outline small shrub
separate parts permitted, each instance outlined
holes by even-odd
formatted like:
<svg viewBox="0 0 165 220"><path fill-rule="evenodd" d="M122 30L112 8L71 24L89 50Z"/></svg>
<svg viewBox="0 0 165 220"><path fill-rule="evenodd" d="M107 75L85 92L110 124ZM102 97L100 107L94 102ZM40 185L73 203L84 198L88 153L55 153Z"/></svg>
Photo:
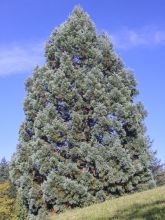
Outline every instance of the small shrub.
<svg viewBox="0 0 165 220"><path fill-rule="evenodd" d="M10 183L11 182L6 181L8 182L0 183L0 220L9 220L14 218L14 207L15 199L11 197L11 192L10 194L11 188L12 187Z"/></svg>

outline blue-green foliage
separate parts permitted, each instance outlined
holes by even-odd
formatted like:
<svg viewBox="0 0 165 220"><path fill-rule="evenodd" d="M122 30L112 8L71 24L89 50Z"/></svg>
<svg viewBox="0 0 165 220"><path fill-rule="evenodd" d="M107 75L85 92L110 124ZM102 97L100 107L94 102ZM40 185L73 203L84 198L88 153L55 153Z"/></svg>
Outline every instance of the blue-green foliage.
<svg viewBox="0 0 165 220"><path fill-rule="evenodd" d="M9 180L9 165L5 158L2 158L0 162L0 183L2 183L8 180Z"/></svg>

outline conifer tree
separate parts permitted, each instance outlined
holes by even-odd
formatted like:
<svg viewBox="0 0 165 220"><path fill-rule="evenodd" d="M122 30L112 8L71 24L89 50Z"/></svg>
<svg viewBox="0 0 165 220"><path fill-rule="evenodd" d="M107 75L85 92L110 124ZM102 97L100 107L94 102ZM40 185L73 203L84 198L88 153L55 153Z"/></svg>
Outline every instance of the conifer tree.
<svg viewBox="0 0 165 220"><path fill-rule="evenodd" d="M9 165L5 158L2 158L0 162L0 183L7 181L9 178Z"/></svg>
<svg viewBox="0 0 165 220"><path fill-rule="evenodd" d="M165 185L165 163L164 165L160 159L158 159L157 155L157 151L151 151L151 163L150 168L152 173L157 186L160 186Z"/></svg>
<svg viewBox="0 0 165 220"><path fill-rule="evenodd" d="M111 196L116 196L143 189L152 183L151 173L149 168L150 162L148 148L148 142L145 136L144 120L146 113L142 103L134 103L134 98L138 93L133 73L126 68L114 51L108 36L104 35L97 35L95 28L89 17L80 7L76 7L66 22L52 32L46 46L46 64L42 67L36 67L33 76L27 80L26 85L27 96L24 103L25 120L20 129L19 143L16 154L12 160L10 174L12 180L17 186L22 196L23 204L29 209L29 216L35 216L44 208L58 212L67 208L82 207L98 201L103 201Z"/></svg>

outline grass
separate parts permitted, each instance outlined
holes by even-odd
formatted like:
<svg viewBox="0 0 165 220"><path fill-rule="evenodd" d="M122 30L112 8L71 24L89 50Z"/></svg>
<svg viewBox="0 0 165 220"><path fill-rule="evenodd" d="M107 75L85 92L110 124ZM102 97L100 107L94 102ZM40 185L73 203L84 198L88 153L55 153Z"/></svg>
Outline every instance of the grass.
<svg viewBox="0 0 165 220"><path fill-rule="evenodd" d="M146 191L125 196L115 199L107 200L106 202L98 204L93 205L85 208L80 209L69 210L62 214L56 215L51 217L50 220L165 220L165 186L161 187Z"/></svg>

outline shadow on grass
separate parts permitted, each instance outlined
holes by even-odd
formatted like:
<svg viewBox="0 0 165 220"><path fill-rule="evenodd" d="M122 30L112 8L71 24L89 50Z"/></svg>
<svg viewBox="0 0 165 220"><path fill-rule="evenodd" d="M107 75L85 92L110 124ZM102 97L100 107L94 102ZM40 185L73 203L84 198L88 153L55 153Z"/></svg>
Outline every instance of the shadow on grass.
<svg viewBox="0 0 165 220"><path fill-rule="evenodd" d="M136 204L131 206L127 209L125 211L124 209L122 213L118 212L117 214L108 220L113 219L113 220L117 219L122 220L120 219L129 220L137 219L150 220L161 220L165 219L165 201L160 201L149 204Z"/></svg>
<svg viewBox="0 0 165 220"><path fill-rule="evenodd" d="M110 217L102 217L90 218L93 220L165 220L165 201L159 201L149 204L136 204L131 206L127 209L119 210L117 212L114 216Z"/></svg>

